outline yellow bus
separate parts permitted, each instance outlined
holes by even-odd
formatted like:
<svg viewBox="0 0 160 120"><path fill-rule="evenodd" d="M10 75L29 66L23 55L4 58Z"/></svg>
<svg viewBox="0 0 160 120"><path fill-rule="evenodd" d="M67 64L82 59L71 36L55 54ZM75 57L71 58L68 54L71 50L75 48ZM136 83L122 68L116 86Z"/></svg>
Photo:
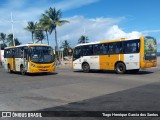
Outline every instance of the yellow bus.
<svg viewBox="0 0 160 120"><path fill-rule="evenodd" d="M122 74L126 72L127 71L137 72L141 69L149 68L152 67L156 67L157 63L157 50L156 39L152 37L148 36L142 36L139 38L131 39L127 39L123 38L118 40L106 40L101 42L97 42L81 44L77 45L74 50L72 67L73 65L73 70L83 70L84 72L88 72L91 70L115 70L118 74Z"/></svg>
<svg viewBox="0 0 160 120"><path fill-rule="evenodd" d="M16 72L21 72L22 76L23 75L26 73L39 73L54 72L55 70L55 65L53 49L52 50L51 46L43 44L27 44L23 45L9 47L6 47L4 50L4 67L9 73Z"/></svg>

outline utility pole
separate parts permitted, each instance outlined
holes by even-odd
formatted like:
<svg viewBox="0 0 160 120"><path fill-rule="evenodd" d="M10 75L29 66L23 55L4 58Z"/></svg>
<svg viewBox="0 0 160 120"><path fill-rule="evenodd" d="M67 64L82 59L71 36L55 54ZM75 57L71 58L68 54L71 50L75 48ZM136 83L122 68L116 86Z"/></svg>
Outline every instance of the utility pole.
<svg viewBox="0 0 160 120"><path fill-rule="evenodd" d="M11 14L11 20L12 28L13 40L12 40L13 42L13 46L15 46L14 35L13 23L14 23L12 15L12 11Z"/></svg>
<svg viewBox="0 0 160 120"><path fill-rule="evenodd" d="M2 57L1 52L1 42L0 45L0 67L2 64L1 55Z"/></svg>
<svg viewBox="0 0 160 120"><path fill-rule="evenodd" d="M1 42L0 44L0 66L2 66L2 62L1 57L2 56L1 53Z"/></svg>
<svg viewBox="0 0 160 120"><path fill-rule="evenodd" d="M86 44L86 31L84 26L84 37L85 41L84 41Z"/></svg>

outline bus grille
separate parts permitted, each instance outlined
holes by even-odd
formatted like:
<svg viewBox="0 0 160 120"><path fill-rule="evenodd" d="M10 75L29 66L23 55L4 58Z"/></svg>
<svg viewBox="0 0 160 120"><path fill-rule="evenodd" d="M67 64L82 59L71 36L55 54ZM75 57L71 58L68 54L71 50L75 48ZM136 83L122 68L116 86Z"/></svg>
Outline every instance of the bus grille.
<svg viewBox="0 0 160 120"><path fill-rule="evenodd" d="M37 66L37 68L49 68L51 66Z"/></svg>

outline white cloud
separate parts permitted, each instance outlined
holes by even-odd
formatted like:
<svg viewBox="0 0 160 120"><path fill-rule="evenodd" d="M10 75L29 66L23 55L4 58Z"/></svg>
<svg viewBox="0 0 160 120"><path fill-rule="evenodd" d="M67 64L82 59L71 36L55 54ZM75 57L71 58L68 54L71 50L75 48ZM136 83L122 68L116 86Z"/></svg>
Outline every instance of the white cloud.
<svg viewBox="0 0 160 120"><path fill-rule="evenodd" d="M129 33L124 32L123 30L118 27L118 25L114 25L110 27L110 28L106 33L106 37L108 37L110 39L127 38L137 38L142 35L142 33L137 31L133 31Z"/></svg>
<svg viewBox="0 0 160 120"><path fill-rule="evenodd" d="M127 32L123 31L118 25L121 21L125 19L125 17L115 18L96 18L88 19L82 16L73 16L75 17L67 18L70 22L69 24L65 24L64 26L60 27L58 27L58 39L61 41L65 40L69 40L72 46L76 45L80 36L83 35L84 35L84 27L86 32L85 34L88 36L89 39L89 42L95 41L99 41L103 40L112 39L127 38L135 38L139 37L141 34L142 33L137 31Z"/></svg>
<svg viewBox="0 0 160 120"><path fill-rule="evenodd" d="M66 0L62 0L62 1L55 4L56 7L60 9L66 10L78 8L86 5L94 3L100 1L98 0L68 0L70 1Z"/></svg>
<svg viewBox="0 0 160 120"><path fill-rule="evenodd" d="M63 18L70 21L70 23L68 23L60 27L57 27L58 36L59 44L61 44L64 40L68 40L73 48L76 44L77 44L78 40L81 35L84 35L84 27L86 32L85 33L88 37L89 38L89 42L95 41L99 41L109 39L115 39L125 37L127 38L140 36L141 34L140 32L136 31L129 32L129 33L122 30L118 25L119 23L125 19L124 17L116 18L95 18L89 19L82 16L75 16L68 18ZM32 41L31 38L31 33L23 29L27 26L27 22L15 22L14 25L14 29L15 37L16 37L23 43L27 43ZM3 32L8 34L11 33L11 23L7 22L5 22L9 24L6 26L5 27L4 23L0 29L0 33L2 30ZM55 45L54 40L54 33L51 33L53 34L49 36L49 38L51 46ZM0 24L2 24L1 21Z"/></svg>
<svg viewBox="0 0 160 120"><path fill-rule="evenodd" d="M14 29L15 37L16 37L23 43L31 42L31 33L23 29L27 26L27 21L38 21L38 20L43 12L50 7L50 6L55 7L58 9L62 9L62 11L66 10L65 11L77 8L94 3L98 2L100 0L71 0L68 2L67 0L63 0L59 2L55 2L55 4L50 4L45 1L50 1L48 0L41 0L40 4L39 1L34 1L33 4L28 5L27 1L32 1L30 0L8 0L9 2L2 7L0 13L1 18L0 19L0 32L3 32L8 34L12 32L11 31L10 14L11 10L13 13L13 18L15 21L14 25ZM70 21L70 23L66 24L61 27L58 27L58 39L61 43L62 41L67 39L71 43L72 47L76 45L78 40L80 36L84 34L84 27L86 32L85 34L89 37L89 42L95 41L99 41L109 39L113 39L117 38L128 37L126 38L133 36L135 37L141 35L141 32L136 31L126 32L124 31L118 26L120 22L124 20L125 18L126 17L112 18L105 18L101 17L97 18L86 18L82 16L72 16L74 17L64 18ZM49 37L52 46L55 45L54 40L54 36L53 34Z"/></svg>
<svg viewBox="0 0 160 120"><path fill-rule="evenodd" d="M0 22L0 32L4 32L4 33L8 34L12 33L11 26L10 18L11 18L10 14L11 12L13 13L14 25L14 29L15 37L19 38L23 43L29 42L31 41L31 37L29 32L28 32L23 29L27 26L27 22L30 21L34 21L34 22L38 21L42 13L50 7L55 7L58 9L62 9L62 11L65 11L80 7L84 6L85 5L91 4L100 1L98 0L70 0L69 2L65 0L63 0L56 2L48 0L42 0L39 2L38 0L34 1L30 0L6 0L1 6L0 17L1 15Z"/></svg>

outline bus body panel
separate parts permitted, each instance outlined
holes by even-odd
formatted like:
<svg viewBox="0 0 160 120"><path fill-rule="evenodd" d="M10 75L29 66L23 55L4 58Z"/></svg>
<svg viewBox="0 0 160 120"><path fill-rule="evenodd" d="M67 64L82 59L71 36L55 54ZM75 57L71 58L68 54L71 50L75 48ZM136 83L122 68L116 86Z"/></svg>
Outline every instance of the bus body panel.
<svg viewBox="0 0 160 120"><path fill-rule="evenodd" d="M109 70L115 70L116 63L121 62L125 64L126 68L126 70L131 70L148 68L157 66L157 60L156 56L157 50L156 41L157 40L152 37L148 36L141 36L143 37L132 39L128 39L112 40L108 40L100 42L90 43L88 43L77 45L75 49L77 48L80 49L81 47L81 51L85 51L84 50L83 48L87 48L83 46L89 46L87 49L88 49L92 48L90 46L93 45L93 54L92 54L88 56L83 56L83 54L80 58L76 59L75 60L74 55L79 55L74 53L73 58L73 69L82 69L82 65L85 61L89 63L90 67L90 69ZM121 45L122 51L120 51L120 47L116 47L110 48L113 49L116 51L117 48L119 48L119 52L112 53L112 52L109 47L113 45ZM94 53L94 46L100 46L100 51L97 55L97 53L98 52ZM102 46L105 46L108 45L108 50L105 48L108 53L104 53L104 47ZM97 63L97 62L99 61L99 67ZM96 56L93 55L96 54ZM99 59L99 60L97 59L98 57Z"/></svg>
<svg viewBox="0 0 160 120"><path fill-rule="evenodd" d="M73 62L73 68L79 70L81 70L82 69L81 58L77 59Z"/></svg>
<svg viewBox="0 0 160 120"><path fill-rule="evenodd" d="M103 70L114 70L115 64L119 59L120 58L119 55L101 55L100 58L100 69Z"/></svg>
<svg viewBox="0 0 160 120"><path fill-rule="evenodd" d="M100 59L99 56L84 56L80 57L80 58L75 60L73 63L73 69L82 70L82 64L84 63L88 63L90 67L90 69L100 69L100 65L99 62L100 64L99 59Z"/></svg>
<svg viewBox="0 0 160 120"><path fill-rule="evenodd" d="M12 71L15 70L15 66L14 62L15 60L11 58L8 58L7 61L8 65L7 63L7 66L10 65L10 68Z"/></svg>
<svg viewBox="0 0 160 120"><path fill-rule="evenodd" d="M23 65L24 61L22 58L15 58L15 64L16 68L15 66L15 71L20 71L20 65Z"/></svg>
<svg viewBox="0 0 160 120"><path fill-rule="evenodd" d="M4 67L7 71L8 65L8 59L10 58L6 59L8 58L4 58Z"/></svg>
<svg viewBox="0 0 160 120"><path fill-rule="evenodd" d="M99 56L84 56L81 58L82 64L85 62L89 64L91 70L92 69L100 69L99 60Z"/></svg>
<svg viewBox="0 0 160 120"><path fill-rule="evenodd" d="M138 53L134 53L136 54L124 54L124 62L126 66L126 70L139 69L140 69L140 60L139 62L140 58L140 54Z"/></svg>
<svg viewBox="0 0 160 120"><path fill-rule="evenodd" d="M44 64L39 64L32 62L28 63L30 64L29 67L29 71L30 69L29 73L36 73L47 72L51 72L55 71L55 63L53 62L54 63Z"/></svg>
<svg viewBox="0 0 160 120"><path fill-rule="evenodd" d="M50 72L54 72L56 67L53 59L50 58L54 56L50 54L53 52L51 47L47 45L37 44L28 44L26 45L22 45L18 46L10 47L5 48L5 53L6 55L4 59L4 66L6 70L8 69L8 65L10 65L11 72L12 71L20 72L20 68L22 64L25 71L25 72L30 73L35 73ZM29 53L25 51L25 50L29 51L28 50L30 46L33 47L44 47L45 53L43 53L44 57L43 55L42 57L43 48L40 53L41 54L36 53L35 57L36 56L38 58L32 58L33 60L37 60L37 63L33 62L32 63L31 56L33 54L34 55L35 53L31 52L32 54L27 54ZM22 47L24 47L26 48L21 51L18 51L18 55L16 52L13 51L21 50ZM45 63L38 60L41 58ZM42 55L41 56L41 57L42 58L38 57L38 55Z"/></svg>
<svg viewBox="0 0 160 120"><path fill-rule="evenodd" d="M102 70L106 70L108 68L107 55L102 55L98 58L100 58L100 69Z"/></svg>

